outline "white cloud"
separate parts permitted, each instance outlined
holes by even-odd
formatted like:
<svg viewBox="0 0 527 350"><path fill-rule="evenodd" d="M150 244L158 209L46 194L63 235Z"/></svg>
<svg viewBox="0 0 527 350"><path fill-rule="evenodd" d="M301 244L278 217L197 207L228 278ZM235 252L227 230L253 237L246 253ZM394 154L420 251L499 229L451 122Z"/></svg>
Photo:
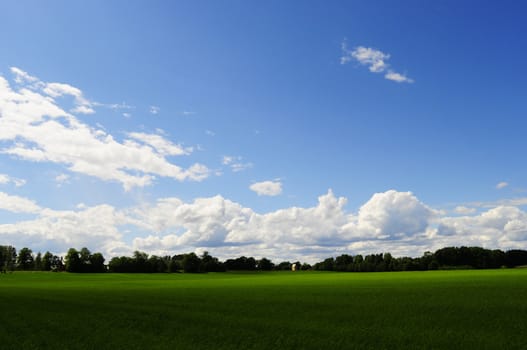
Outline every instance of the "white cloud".
<svg viewBox="0 0 527 350"><path fill-rule="evenodd" d="M81 90L68 84L58 83L47 83L43 89L44 93L54 98L59 97L66 95L73 96L75 101L76 107L72 111L73 113L86 114L91 114L95 113L92 107L92 103L85 98Z"/></svg>
<svg viewBox="0 0 527 350"><path fill-rule="evenodd" d="M155 134L151 134L135 132L128 133L128 135L132 139L140 141L145 144L153 148L153 150L162 155L171 156L189 155L194 150L190 147L184 147L180 145L176 145L159 135Z"/></svg>
<svg viewBox="0 0 527 350"><path fill-rule="evenodd" d="M249 169L253 167L253 164L249 162L247 163L235 163L231 165L231 170L234 172L238 172L243 171Z"/></svg>
<svg viewBox="0 0 527 350"><path fill-rule="evenodd" d="M378 73L386 72L384 76L385 79L401 83L413 83L414 80L404 75L393 70L387 62L390 58L390 55L379 50L372 48L361 46L356 47L352 50L348 48L346 39L341 44L342 54L340 58L340 63L344 65L352 61L356 61L362 65L368 66L369 72Z"/></svg>
<svg viewBox="0 0 527 350"><path fill-rule="evenodd" d="M7 80L0 76L0 139L7 147L0 149L0 153L8 154L26 160L40 162L51 162L66 165L68 170L96 177L103 180L120 182L126 190L136 186L142 187L151 184L156 175L182 181L189 180L200 181L209 176L209 168L200 164L193 164L188 169L184 169L168 161L165 157L169 155L178 155L191 153L189 148L184 149L159 136L141 133L129 133L130 139L119 142L100 128L94 128L83 123L73 115L63 110L53 98L66 94L74 96L79 106L87 106L80 90L67 84L51 83L42 83L40 88L34 91L24 86L17 90L11 89ZM21 82L28 78L20 78Z"/></svg>
<svg viewBox="0 0 527 350"><path fill-rule="evenodd" d="M478 210L475 208L471 208L464 206L457 206L454 210L456 213L465 215L470 214L472 214L476 212Z"/></svg>
<svg viewBox="0 0 527 350"><path fill-rule="evenodd" d="M26 83L38 83L39 79L30 75L26 72L16 67L11 67L10 69L13 74L15 75L14 81L19 84Z"/></svg>
<svg viewBox="0 0 527 350"><path fill-rule="evenodd" d="M20 187L26 184L26 180L12 177L6 174L0 174L0 184L7 184L11 183L15 185L16 187Z"/></svg>
<svg viewBox="0 0 527 350"><path fill-rule="evenodd" d="M29 199L17 196L7 194L3 192L0 192L0 209L15 213L37 213L41 211L41 208L33 201Z"/></svg>
<svg viewBox="0 0 527 350"><path fill-rule="evenodd" d="M69 247L87 247L93 251L102 251L108 260L109 255L116 255L122 252L130 253L129 248L121 241L122 235L117 228L125 222L124 217L109 205L100 205L93 207L84 207L77 211L56 211L48 209L41 209L39 214L36 218L11 224L0 224L0 236L12 242L17 246L28 246L35 250L50 250L56 253L65 253Z"/></svg>
<svg viewBox="0 0 527 350"><path fill-rule="evenodd" d="M260 196L276 196L281 194L282 192L282 183L279 181L265 181L261 182L258 182L251 185L250 184L250 189L255 192Z"/></svg>
<svg viewBox="0 0 527 350"><path fill-rule="evenodd" d="M209 136L215 136L216 134L216 133L210 130L205 130L205 134Z"/></svg>
<svg viewBox="0 0 527 350"><path fill-rule="evenodd" d="M392 71L388 71L385 75L385 77L386 79L401 83L404 82L409 83L413 83L414 81L406 76Z"/></svg>
<svg viewBox="0 0 527 350"><path fill-rule="evenodd" d="M389 59L391 55L383 53L379 50L359 46L354 50L348 53L361 64L369 66L369 70L376 73L386 71L387 65L385 61Z"/></svg>
<svg viewBox="0 0 527 350"><path fill-rule="evenodd" d="M496 185L496 189L502 189L508 186L509 184L506 182L500 182Z"/></svg>
<svg viewBox="0 0 527 350"><path fill-rule="evenodd" d="M157 115L160 111L160 107L156 106L150 106L149 112L154 115Z"/></svg>
<svg viewBox="0 0 527 350"><path fill-rule="evenodd" d="M172 254L206 249L223 259L242 255L259 257L266 256L276 261L286 259L313 262L343 253L362 254L390 252L396 256L415 256L447 246L472 245L504 249L524 247L527 241L527 212L513 206L498 206L477 214L465 210L465 216L450 216L429 207L411 193L392 190L375 194L354 213L345 210L346 198L336 197L330 189L311 207L290 207L261 214L221 196L201 198L188 202L173 197L160 199L153 203L144 203L136 207L120 210L105 204L89 207L83 204L73 211L67 210L59 211L40 207L32 200L0 192L0 208L16 214L35 215L32 219L0 225L0 236L16 246L29 246L34 249L64 252L70 247L88 246L92 251L102 251L108 259L114 255L129 254L134 250L143 250L151 254Z"/></svg>
<svg viewBox="0 0 527 350"><path fill-rule="evenodd" d="M421 234L425 233L430 222L436 214L436 212L421 202L410 192L399 192L392 190L386 192L374 194L371 199L360 208L356 222L352 221L344 228L362 237L366 236L375 237L381 239L399 239L417 234Z"/></svg>
<svg viewBox="0 0 527 350"><path fill-rule="evenodd" d="M65 183L67 183L70 177L69 175L62 173L64 174L60 174L55 177L55 181L57 182L58 186L60 186Z"/></svg>
<svg viewBox="0 0 527 350"><path fill-rule="evenodd" d="M223 156L222 160L222 164L225 165L229 166L233 172L239 172L253 167L253 164L250 162L243 162L243 158L239 156Z"/></svg>

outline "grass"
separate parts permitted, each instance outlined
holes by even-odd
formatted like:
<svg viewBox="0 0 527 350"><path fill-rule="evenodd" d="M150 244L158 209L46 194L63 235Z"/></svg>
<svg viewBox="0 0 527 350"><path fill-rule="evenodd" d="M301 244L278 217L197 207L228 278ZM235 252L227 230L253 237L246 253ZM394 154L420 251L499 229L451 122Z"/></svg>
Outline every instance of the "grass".
<svg viewBox="0 0 527 350"><path fill-rule="evenodd" d="M196 275L186 274L159 274L145 275L119 274L15 273L0 276L0 349L307 349L527 349L527 269L506 270L483 270L380 273L345 273L289 272L244 274L226 273Z"/></svg>

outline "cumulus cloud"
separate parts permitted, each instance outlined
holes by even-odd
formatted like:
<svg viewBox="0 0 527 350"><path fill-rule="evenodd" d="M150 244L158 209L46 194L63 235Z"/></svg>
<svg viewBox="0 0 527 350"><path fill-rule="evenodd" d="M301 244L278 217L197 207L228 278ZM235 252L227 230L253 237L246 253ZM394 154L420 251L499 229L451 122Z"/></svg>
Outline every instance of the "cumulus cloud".
<svg viewBox="0 0 527 350"><path fill-rule="evenodd" d="M415 81L405 75L393 70L387 62L390 58L390 55L377 49L361 46L355 47L353 50L348 48L346 39L341 44L342 54L340 58L340 64L346 64L355 61L363 65L368 66L369 71L375 73L381 73L386 72L384 76L385 79L401 83L412 83Z"/></svg>
<svg viewBox="0 0 527 350"><path fill-rule="evenodd" d="M431 220L434 216L435 212L417 199L411 192L399 192L391 190L386 192L374 194L371 199L360 208L358 216L357 229L358 230L382 239L389 238L395 238L409 236L425 232Z"/></svg>
<svg viewBox="0 0 527 350"><path fill-rule="evenodd" d="M206 250L223 259L242 255L269 258L278 261L285 259L314 262L326 257L344 254L363 254L389 252L397 256L409 255L414 256L448 246L472 245L504 249L524 247L527 240L527 213L516 206L498 206L479 213L461 209L454 217L429 207L410 192L388 191L375 194L355 212L346 210L347 198L336 196L331 190L320 196L314 205L306 207L290 207L264 213L257 213L252 209L218 195L186 201L173 197L161 198L154 202L123 209L104 204L93 206L80 205L74 210L55 210L41 207L33 200L0 192L0 209L25 218L17 222L0 225L0 238L16 246L29 246L35 249L64 252L70 247L86 246L95 251L102 251L107 258L140 250L159 255Z"/></svg>
<svg viewBox="0 0 527 350"><path fill-rule="evenodd" d="M279 181L261 181L263 182L258 182L251 185L250 184L250 189L255 192L260 196L276 196L281 194L282 192L282 183Z"/></svg>
<svg viewBox="0 0 527 350"><path fill-rule="evenodd" d="M3 192L0 192L0 210L5 210L14 213L40 213L41 209L34 201L29 199L17 196L7 194Z"/></svg>
<svg viewBox="0 0 527 350"><path fill-rule="evenodd" d="M78 108L91 108L90 102L86 100L80 90L67 84L42 82L19 69L12 69L21 86L14 90L5 78L0 76L0 142L6 145L0 152L29 161L40 162L51 162L64 165L71 171L95 177L103 180L120 182L126 190L151 184L156 175L182 181L188 180L200 181L209 176L209 169L198 162L185 169L167 161L166 156L190 154L191 149L173 143L159 135L140 133L128 133L129 138L120 142L101 128L94 128L80 121L77 117L61 108L54 98L65 95L73 95ZM23 84L29 81L32 85Z"/></svg>
<svg viewBox="0 0 527 350"><path fill-rule="evenodd" d="M522 247L527 239L527 214L523 211L516 207L506 206L498 206L482 213L478 215L457 217L445 217L440 219L440 224L438 227L438 234L447 237L446 242L465 242L465 245L475 244L493 248L497 248L508 249Z"/></svg>
<svg viewBox="0 0 527 350"><path fill-rule="evenodd" d="M125 221L122 215L109 205L100 205L94 207L86 208L76 211L57 211L49 209L41 209L37 207L32 211L40 213L36 218L11 224L0 224L0 235L5 240L11 242L16 246L28 246L35 250L50 250L56 253L65 253L69 247L88 247L95 251L102 251L106 256L132 252L121 239L122 235L118 228Z"/></svg>

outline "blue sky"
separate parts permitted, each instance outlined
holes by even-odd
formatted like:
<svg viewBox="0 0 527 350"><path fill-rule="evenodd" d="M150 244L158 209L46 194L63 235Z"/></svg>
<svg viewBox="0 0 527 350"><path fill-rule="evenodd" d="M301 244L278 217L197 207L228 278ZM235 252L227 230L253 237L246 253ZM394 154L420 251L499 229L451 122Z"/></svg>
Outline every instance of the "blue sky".
<svg viewBox="0 0 527 350"><path fill-rule="evenodd" d="M0 242L60 253L72 246L102 251L107 257L141 250L157 254L208 250L221 257L248 255L312 261L335 254L389 251L398 255L415 255L447 245L479 245L491 248L525 248L527 236L525 142L526 42L525 5L520 2L332 1L246 2L93 1L89 3L22 1L0 3L0 77L4 83L0 93Z"/></svg>

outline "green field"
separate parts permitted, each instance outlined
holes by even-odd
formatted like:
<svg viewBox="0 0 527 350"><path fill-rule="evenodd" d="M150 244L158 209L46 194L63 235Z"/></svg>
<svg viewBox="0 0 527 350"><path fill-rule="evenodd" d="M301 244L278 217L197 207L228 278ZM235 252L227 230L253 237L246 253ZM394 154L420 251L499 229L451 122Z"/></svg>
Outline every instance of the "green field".
<svg viewBox="0 0 527 350"><path fill-rule="evenodd" d="M13 273L0 275L0 349L323 349L527 349L527 269L483 270L375 273L328 273L306 272L187 274L158 274L144 275L122 274Z"/></svg>

